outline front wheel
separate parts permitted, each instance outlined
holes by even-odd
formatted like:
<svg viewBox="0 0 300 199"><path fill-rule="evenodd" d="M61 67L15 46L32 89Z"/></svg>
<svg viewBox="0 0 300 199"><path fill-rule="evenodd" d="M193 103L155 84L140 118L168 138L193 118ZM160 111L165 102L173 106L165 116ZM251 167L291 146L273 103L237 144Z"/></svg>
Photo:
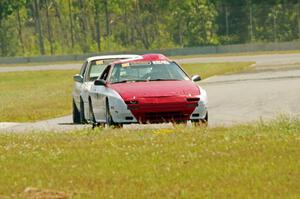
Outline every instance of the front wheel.
<svg viewBox="0 0 300 199"><path fill-rule="evenodd" d="M80 124L81 123L80 116L80 112L77 107L74 101L74 100L73 98L72 106L73 112L72 110L73 116L72 114L73 118L73 123L76 124Z"/></svg>
<svg viewBox="0 0 300 199"><path fill-rule="evenodd" d="M123 126L123 124L115 123L114 122L112 117L110 113L109 106L109 104L107 100L106 107L106 115L105 113L106 119L106 125L109 127L118 128L122 128Z"/></svg>
<svg viewBox="0 0 300 199"><path fill-rule="evenodd" d="M96 125L96 121L95 116L93 110L91 99L89 99L89 115L90 119L89 117L91 123L94 125L95 123Z"/></svg>
<svg viewBox="0 0 300 199"><path fill-rule="evenodd" d="M179 126L177 125L187 126L187 122L189 121L175 121L177 122L172 122L173 126Z"/></svg>
<svg viewBox="0 0 300 199"><path fill-rule="evenodd" d="M95 127L104 127L104 124L102 123L97 123L93 110L92 103L91 99L89 99L89 107L90 121L92 125L93 130Z"/></svg>
<svg viewBox="0 0 300 199"><path fill-rule="evenodd" d="M82 99L80 101L80 123L82 124L86 124L87 122L85 118L84 107L84 103Z"/></svg>

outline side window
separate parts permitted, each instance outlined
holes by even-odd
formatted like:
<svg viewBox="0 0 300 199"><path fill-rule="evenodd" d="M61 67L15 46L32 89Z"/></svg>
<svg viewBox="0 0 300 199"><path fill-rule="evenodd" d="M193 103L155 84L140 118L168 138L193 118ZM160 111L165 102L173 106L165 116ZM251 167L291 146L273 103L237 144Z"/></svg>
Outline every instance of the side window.
<svg viewBox="0 0 300 199"><path fill-rule="evenodd" d="M93 61L91 62L90 63L88 67L87 66L85 77L86 75L86 81L93 81L97 79L102 73L105 69L107 65L103 64L98 64L97 61Z"/></svg>
<svg viewBox="0 0 300 199"><path fill-rule="evenodd" d="M88 61L87 63L87 61L85 62L84 63L81 68L80 73L80 75L84 76L86 69Z"/></svg>
<svg viewBox="0 0 300 199"><path fill-rule="evenodd" d="M101 73L100 79L107 80L107 76L108 77L111 66L112 65L110 65L106 67L102 74Z"/></svg>
<svg viewBox="0 0 300 199"><path fill-rule="evenodd" d="M112 71L110 78L110 82L116 82L120 81L120 64L116 64L118 65L115 65Z"/></svg>

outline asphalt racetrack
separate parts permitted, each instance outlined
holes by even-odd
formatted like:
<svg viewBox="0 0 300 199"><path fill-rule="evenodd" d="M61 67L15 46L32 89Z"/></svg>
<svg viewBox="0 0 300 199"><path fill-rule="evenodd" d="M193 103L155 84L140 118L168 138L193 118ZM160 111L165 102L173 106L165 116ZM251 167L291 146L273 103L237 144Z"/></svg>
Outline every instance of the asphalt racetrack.
<svg viewBox="0 0 300 199"><path fill-rule="evenodd" d="M240 74L217 76L209 78L199 83L203 88L207 90L209 99L209 126L225 126L240 123L249 123L261 120L268 120L283 114L289 116L300 116L300 108L299 104L300 100L300 54L282 54L280 55L237 56L219 57L208 57L192 58L176 60L181 63L190 63L201 62L205 63L214 62L236 62L251 61L256 62L256 68L253 72ZM65 116L65 117L32 123L0 123L0 130L11 132L42 131L64 131L73 129L90 128L90 126L74 125L72 123L71 116ZM79 69L81 65L69 65L53 66L13 67L6 71L4 67L0 68L0 72L8 72L13 70L17 71L38 70L39 68L42 70L55 68L64 69ZM169 125L125 125L124 128L161 128Z"/></svg>

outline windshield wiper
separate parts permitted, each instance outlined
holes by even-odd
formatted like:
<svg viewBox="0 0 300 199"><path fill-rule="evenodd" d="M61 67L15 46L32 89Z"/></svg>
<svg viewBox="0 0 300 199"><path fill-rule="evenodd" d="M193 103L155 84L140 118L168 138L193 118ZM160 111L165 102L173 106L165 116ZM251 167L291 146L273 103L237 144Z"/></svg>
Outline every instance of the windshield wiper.
<svg viewBox="0 0 300 199"><path fill-rule="evenodd" d="M156 79L151 79L147 81L181 81L178 79L164 79L158 78Z"/></svg>
<svg viewBox="0 0 300 199"><path fill-rule="evenodd" d="M134 82L145 82L149 80L143 80L139 79L141 80L134 80Z"/></svg>
<svg viewBox="0 0 300 199"><path fill-rule="evenodd" d="M111 83L113 84L122 83L135 82L144 82L148 80L121 80L123 81L113 82Z"/></svg>
<svg viewBox="0 0 300 199"><path fill-rule="evenodd" d="M140 79L134 80L124 80L116 82L112 82L112 84L124 83L133 82L141 82L156 81L181 81L178 79L166 79L158 78L156 79L144 80Z"/></svg>

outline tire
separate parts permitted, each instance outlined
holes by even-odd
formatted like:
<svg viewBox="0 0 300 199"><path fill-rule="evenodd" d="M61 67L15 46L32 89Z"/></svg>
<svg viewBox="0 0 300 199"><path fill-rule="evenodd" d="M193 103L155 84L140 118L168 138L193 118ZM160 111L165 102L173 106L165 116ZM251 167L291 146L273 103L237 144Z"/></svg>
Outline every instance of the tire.
<svg viewBox="0 0 300 199"><path fill-rule="evenodd" d="M108 99L106 102L106 115L105 113L106 121L106 125L109 127L118 128L122 128L123 126L123 124L114 123L113 119L110 113Z"/></svg>
<svg viewBox="0 0 300 199"><path fill-rule="evenodd" d="M172 125L174 126L183 125L181 126L186 126L188 121L175 121L177 122L172 122Z"/></svg>
<svg viewBox="0 0 300 199"><path fill-rule="evenodd" d="M74 101L74 100L73 98L72 106L73 112L72 110L73 116L73 123L76 124L80 124L81 123L80 120L81 122L80 117L80 112L77 107Z"/></svg>
<svg viewBox="0 0 300 199"><path fill-rule="evenodd" d="M93 110L92 103L91 99L89 97L89 107L90 121L93 125L97 123L95 118Z"/></svg>
<svg viewBox="0 0 300 199"><path fill-rule="evenodd" d="M92 125L92 129L94 129L96 127L100 127L104 128L106 126L102 123L97 123L96 119L95 118L94 112L93 111L92 102L90 98L89 99L89 110L90 118L90 122Z"/></svg>
<svg viewBox="0 0 300 199"><path fill-rule="evenodd" d="M205 117L206 118L202 119L191 120L192 124L196 127L207 127L208 125L208 112L207 112Z"/></svg>
<svg viewBox="0 0 300 199"><path fill-rule="evenodd" d="M86 124L87 122L85 118L84 110L84 106L83 101L84 100L80 99L80 124Z"/></svg>

